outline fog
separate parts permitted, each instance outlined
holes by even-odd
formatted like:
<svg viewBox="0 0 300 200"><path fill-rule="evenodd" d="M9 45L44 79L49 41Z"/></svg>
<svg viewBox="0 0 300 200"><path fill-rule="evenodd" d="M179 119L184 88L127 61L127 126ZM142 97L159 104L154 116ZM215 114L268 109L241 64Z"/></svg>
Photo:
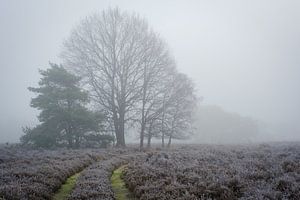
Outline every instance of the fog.
<svg viewBox="0 0 300 200"><path fill-rule="evenodd" d="M70 34L71 29L87 16L94 12L117 6L122 10L133 11L146 18L152 28L166 40L176 60L179 71L187 74L195 83L198 97L202 97L201 105L218 105L228 112L258 120L265 127L258 138L262 141L287 141L300 139L300 23L300 1L277 1L273 0L255 1L154 1L90 1L57 0L47 1L25 1L3 0L0 3L0 77L0 89L1 93L0 108L1 112L0 121L0 142L16 142L22 134L21 126L36 124L38 111L30 107L30 100L34 95L26 89L30 86L36 86L39 79L38 69L44 69L48 67L48 61L61 63L59 56L62 49L62 43Z"/></svg>

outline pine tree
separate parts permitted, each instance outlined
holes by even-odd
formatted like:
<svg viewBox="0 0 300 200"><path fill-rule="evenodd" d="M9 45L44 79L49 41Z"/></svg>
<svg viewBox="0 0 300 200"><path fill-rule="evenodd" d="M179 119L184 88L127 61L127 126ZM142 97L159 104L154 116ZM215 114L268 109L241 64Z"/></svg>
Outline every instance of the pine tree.
<svg viewBox="0 0 300 200"><path fill-rule="evenodd" d="M65 69L63 67L56 64L50 64L50 68L46 70L40 70L40 74L42 75L38 88L29 87L28 89L39 95L31 100L31 106L41 111L37 119L42 123L31 129L29 128L24 128L25 135L20 139L24 143L31 143L36 146L43 147L51 147L61 145L67 143L70 148L78 147L80 145L80 141L84 138L84 134L88 132L99 132L103 115L100 113L89 111L85 106L88 102L88 94L79 87L80 78L70 73Z"/></svg>

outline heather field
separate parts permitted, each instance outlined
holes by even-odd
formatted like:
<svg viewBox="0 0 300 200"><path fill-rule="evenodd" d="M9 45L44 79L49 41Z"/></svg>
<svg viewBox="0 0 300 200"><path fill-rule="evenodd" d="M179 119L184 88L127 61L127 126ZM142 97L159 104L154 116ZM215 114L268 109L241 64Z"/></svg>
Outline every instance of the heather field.
<svg viewBox="0 0 300 200"><path fill-rule="evenodd" d="M68 177L80 172L78 180L73 191L68 196L72 199L114 199L110 189L109 178L112 171L117 166L128 162L133 155L136 155L133 150L98 150L94 149L80 150L57 150L53 151L47 150L28 150L17 148L0 148L0 199L26 199L30 200L51 199Z"/></svg>
<svg viewBox="0 0 300 200"><path fill-rule="evenodd" d="M52 199L55 194L71 175L79 173L76 183L66 198L61 199L118 199L112 188L111 178L113 171L122 166L122 181L136 199L148 200L171 199L229 199L300 199L300 143L273 143L272 144L250 145L193 145L175 146L170 149L164 149L154 148L141 152L134 148L101 150L96 149L72 150L28 150L17 148L0 148L0 199Z"/></svg>
<svg viewBox="0 0 300 200"><path fill-rule="evenodd" d="M134 192L135 196L142 200L151 199L232 199L300 199L300 145L299 144L280 144L245 146L187 146L164 152L154 152L148 153L146 158L141 159L137 159L129 164L125 173L125 180L130 190Z"/></svg>

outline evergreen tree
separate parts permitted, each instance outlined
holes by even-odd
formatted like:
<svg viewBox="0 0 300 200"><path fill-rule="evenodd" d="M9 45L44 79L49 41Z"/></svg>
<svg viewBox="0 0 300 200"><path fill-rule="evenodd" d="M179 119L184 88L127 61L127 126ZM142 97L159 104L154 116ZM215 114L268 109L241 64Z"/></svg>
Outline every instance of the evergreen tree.
<svg viewBox="0 0 300 200"><path fill-rule="evenodd" d="M61 145L67 143L69 148L79 147L80 143L84 138L86 133L96 133L100 131L103 117L101 113L89 111L84 105L88 103L88 94L79 87L80 78L68 72L63 67L56 64L50 64L51 68L44 70L40 70L40 74L42 75L38 88L29 87L28 89L33 92L39 95L31 100L31 106L41 111L37 119L42 123L33 128L24 128L25 135L20 139L24 143L30 143L39 147L51 147Z"/></svg>

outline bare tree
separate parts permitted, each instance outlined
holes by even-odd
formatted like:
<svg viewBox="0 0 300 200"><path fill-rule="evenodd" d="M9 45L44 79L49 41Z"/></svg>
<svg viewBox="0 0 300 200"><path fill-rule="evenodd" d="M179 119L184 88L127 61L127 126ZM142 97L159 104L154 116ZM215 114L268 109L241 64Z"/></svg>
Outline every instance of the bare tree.
<svg viewBox="0 0 300 200"><path fill-rule="evenodd" d="M166 146L165 145L165 137L167 136L169 137L168 142L168 147L170 147L173 138L178 139L182 139L187 138L192 131L192 120L193 112L196 107L196 97L194 93L194 86L191 80L184 74L180 73L173 74L173 79L170 83L170 87L165 94L163 107L164 107L163 111L161 114L161 127L162 147Z"/></svg>
<svg viewBox="0 0 300 200"><path fill-rule="evenodd" d="M84 78L86 85L90 90L92 99L99 105L107 115L113 126L117 141L116 146L125 146L125 137L124 135L126 123L130 121L140 105L142 98L142 107L146 105L145 100L148 94L144 90L148 90L150 83L148 80L151 73L159 73L160 69L156 69L166 65L170 62L167 51L159 37L148 27L147 22L135 14L130 14L123 12L117 9L110 9L86 18L73 30L69 39L65 41L62 57L69 68ZM143 136L143 130L140 135Z"/></svg>
<svg viewBox="0 0 300 200"><path fill-rule="evenodd" d="M150 148L151 146L152 137L153 138L157 138L161 136L161 131L160 124L161 126L160 121L159 114L157 117L153 118L150 119L148 124L146 128L146 132L145 136L147 136L147 148Z"/></svg>
<svg viewBox="0 0 300 200"><path fill-rule="evenodd" d="M164 92L165 86L168 79L169 72L175 69L175 66L172 59L169 58L168 52L165 47L163 43L158 43L151 54L153 58L149 64L144 66L143 74L142 91L141 100L140 115L140 126L141 124L140 133L140 148L142 148L144 144L145 131L147 126L151 130L154 121L159 115L162 111L162 99Z"/></svg>

